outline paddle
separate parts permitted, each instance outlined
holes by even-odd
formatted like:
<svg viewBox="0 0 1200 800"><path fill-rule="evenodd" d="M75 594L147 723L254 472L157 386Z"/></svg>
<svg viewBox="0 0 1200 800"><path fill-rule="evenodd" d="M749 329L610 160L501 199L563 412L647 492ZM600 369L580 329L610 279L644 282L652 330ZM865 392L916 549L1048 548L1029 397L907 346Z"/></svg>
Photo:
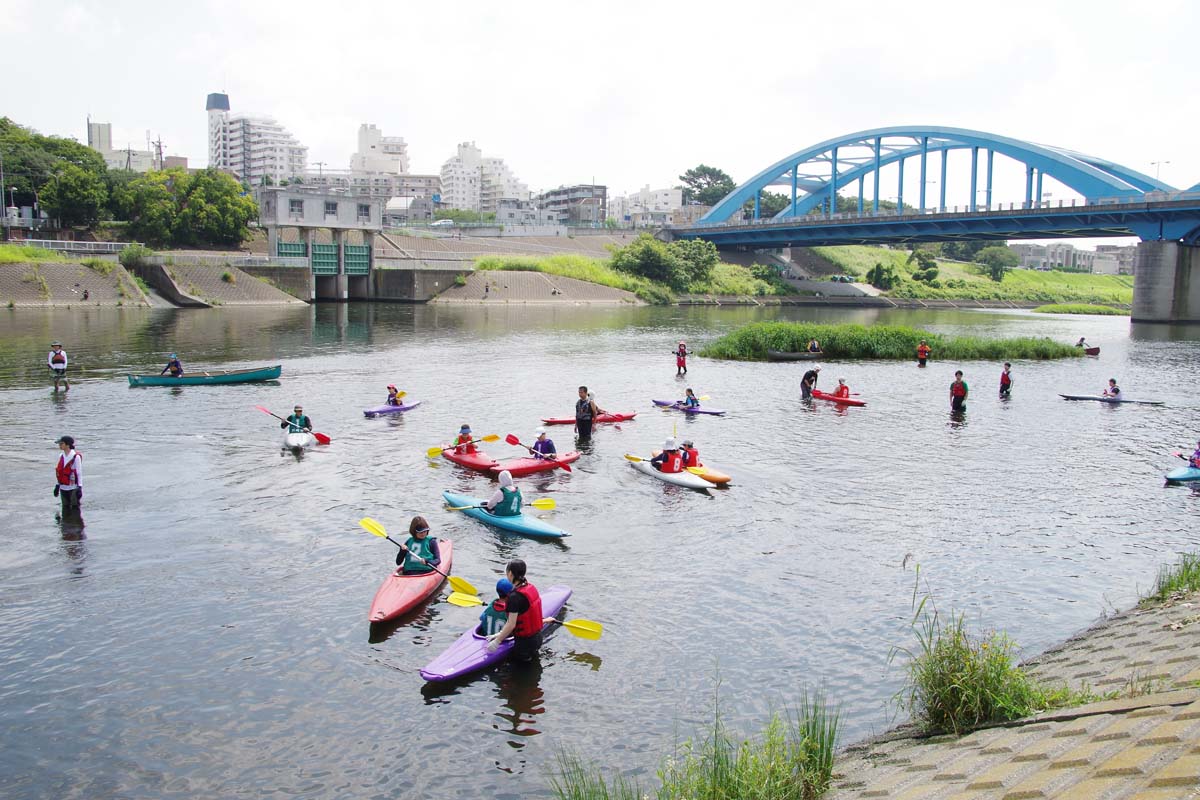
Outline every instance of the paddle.
<svg viewBox="0 0 1200 800"><path fill-rule="evenodd" d="M533 507L544 510L548 510L556 508L556 501L551 498L539 498L527 504ZM463 510L477 508L485 508L485 505L470 505L468 506L448 506L448 510Z"/></svg>
<svg viewBox="0 0 1200 800"><path fill-rule="evenodd" d="M431 458L435 458L445 450L452 449L458 445L450 445L446 447L432 447L427 450L427 457ZM477 439L473 439L471 443L478 442L494 442L500 439L499 435L495 434L490 434ZM464 443L464 446L470 443Z"/></svg>
<svg viewBox="0 0 1200 800"><path fill-rule="evenodd" d="M313 435L320 444L327 445L331 443L331 438L322 433L316 432L312 432ZM286 423L288 420L276 414L261 406L255 406L256 409L261 411Z"/></svg>
<svg viewBox="0 0 1200 800"><path fill-rule="evenodd" d="M604 629L601 623L583 619L562 621L555 619L551 624L557 623L562 625L568 630L581 638L596 640L600 638ZM488 603L473 595L454 592L448 598L449 603L462 607L481 606L488 605Z"/></svg>
<svg viewBox="0 0 1200 800"><path fill-rule="evenodd" d="M477 594L478 590L469 582L462 578L448 574L420 559L435 571L447 578L454 592L464 592L468 595ZM402 549L407 550L404 545L391 538L381 524L372 518L364 518L359 521L359 525L365 530L374 535L391 541Z"/></svg>
<svg viewBox="0 0 1200 800"><path fill-rule="evenodd" d="M533 454L540 455L531 447L520 442L518 438L512 434L508 434L505 438L506 442L511 445L523 447ZM564 462L559 462L556 455L542 457L546 460L553 461L556 465L569 472L572 472L570 465Z"/></svg>

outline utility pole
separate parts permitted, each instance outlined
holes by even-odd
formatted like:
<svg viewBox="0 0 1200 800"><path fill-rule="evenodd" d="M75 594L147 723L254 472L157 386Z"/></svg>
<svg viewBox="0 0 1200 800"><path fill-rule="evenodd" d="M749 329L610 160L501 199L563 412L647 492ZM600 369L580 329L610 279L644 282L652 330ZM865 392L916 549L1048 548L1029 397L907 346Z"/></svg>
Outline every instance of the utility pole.
<svg viewBox="0 0 1200 800"><path fill-rule="evenodd" d="M152 143L156 154L156 170L163 170L163 143L161 140L161 134L159 134L159 138L154 142Z"/></svg>

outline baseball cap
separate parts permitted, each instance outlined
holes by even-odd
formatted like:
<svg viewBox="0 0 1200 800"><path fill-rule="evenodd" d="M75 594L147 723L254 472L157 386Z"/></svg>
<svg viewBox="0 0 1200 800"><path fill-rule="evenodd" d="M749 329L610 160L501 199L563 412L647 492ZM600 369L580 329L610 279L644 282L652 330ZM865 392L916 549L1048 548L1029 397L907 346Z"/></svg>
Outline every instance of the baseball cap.
<svg viewBox="0 0 1200 800"><path fill-rule="evenodd" d="M501 578L496 585L496 592L498 595L505 596L511 593L514 589L514 584L506 578Z"/></svg>
<svg viewBox="0 0 1200 800"><path fill-rule="evenodd" d="M74 447L74 438L68 435L63 435L54 443L59 444L66 444L70 447Z"/></svg>

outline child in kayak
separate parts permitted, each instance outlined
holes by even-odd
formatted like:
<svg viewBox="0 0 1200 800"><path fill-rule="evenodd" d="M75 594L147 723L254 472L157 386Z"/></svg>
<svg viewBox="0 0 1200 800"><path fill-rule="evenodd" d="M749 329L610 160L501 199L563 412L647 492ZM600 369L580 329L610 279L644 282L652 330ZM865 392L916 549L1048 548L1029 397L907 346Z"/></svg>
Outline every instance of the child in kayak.
<svg viewBox="0 0 1200 800"><path fill-rule="evenodd" d="M681 449L682 463L684 468L701 466L699 459L698 452L692 440L684 440L681 445Z"/></svg>
<svg viewBox="0 0 1200 800"><path fill-rule="evenodd" d="M478 452L476 447L473 442L470 425L465 423L461 425L459 434L455 439L452 445L456 454L473 454Z"/></svg>
<svg viewBox="0 0 1200 800"><path fill-rule="evenodd" d="M547 437L547 433L545 428L540 426L534 430L537 435L534 443L531 449L533 450L533 457L541 459L554 459L556 456L556 447L552 440Z"/></svg>
<svg viewBox="0 0 1200 800"><path fill-rule="evenodd" d="M396 558L397 570L394 575L422 575L430 572L441 563L439 546L436 538L429 535L430 529L425 519L420 516L414 516L409 525L410 535L401 548Z"/></svg>
<svg viewBox="0 0 1200 800"><path fill-rule="evenodd" d="M1110 378L1108 382L1108 387L1103 392L1102 396L1105 397L1118 398L1120 394L1120 390L1118 386L1115 378Z"/></svg>
<svg viewBox="0 0 1200 800"><path fill-rule="evenodd" d="M667 439L664 443L663 451L649 462L662 473L680 473L684 467L683 457L678 448L676 441L673 437Z"/></svg>
<svg viewBox="0 0 1200 800"><path fill-rule="evenodd" d="M926 366L926 362L932 349L927 344L925 340L921 340L917 350L918 365L922 367Z"/></svg>
<svg viewBox="0 0 1200 800"><path fill-rule="evenodd" d="M685 392L685 397L681 404L682 405L687 408L697 408L700 406L700 402L697 397L696 397L692 388L687 388Z"/></svg>
<svg viewBox="0 0 1200 800"><path fill-rule="evenodd" d="M168 362L159 375L166 374L169 370L171 377L176 378L180 377L185 373L180 361L175 353L170 353Z"/></svg>
<svg viewBox="0 0 1200 800"><path fill-rule="evenodd" d="M281 423L281 428L287 429L287 433L292 433L311 432L313 428L311 419L304 414L301 405L297 404L294 408L293 414L288 417L285 421Z"/></svg>
<svg viewBox="0 0 1200 800"><path fill-rule="evenodd" d="M401 405L401 401L398 395L398 391L396 385L387 385L387 393L386 405L391 406L397 406Z"/></svg>
<svg viewBox="0 0 1200 800"><path fill-rule="evenodd" d="M846 398L850 397L850 390L844 377L838 377L838 386L833 395L838 398Z"/></svg>
<svg viewBox="0 0 1200 800"><path fill-rule="evenodd" d="M961 411L965 410L965 405L969 391L969 387L963 379L963 372L959 370L955 372L955 379L950 386L951 407L952 411Z"/></svg>
<svg viewBox="0 0 1200 800"><path fill-rule="evenodd" d="M686 342L680 341L675 352L677 368L677 376L686 375L687 373L686 357L691 354L687 349Z"/></svg>
<svg viewBox="0 0 1200 800"><path fill-rule="evenodd" d="M492 636L500 631L507 621L506 600L513 590L513 583L506 578L501 578L496 585L497 598L489 604L480 615L480 625L476 632L486 637Z"/></svg>
<svg viewBox="0 0 1200 800"><path fill-rule="evenodd" d="M1000 377L999 394L1000 398L1009 398L1013 381L1010 373L1011 364L1005 361L1003 370Z"/></svg>
<svg viewBox="0 0 1200 800"><path fill-rule="evenodd" d="M489 499L484 504L485 509L490 513L496 516L516 516L521 513L522 499L520 490L515 487L512 476L508 469L498 473L499 487Z"/></svg>

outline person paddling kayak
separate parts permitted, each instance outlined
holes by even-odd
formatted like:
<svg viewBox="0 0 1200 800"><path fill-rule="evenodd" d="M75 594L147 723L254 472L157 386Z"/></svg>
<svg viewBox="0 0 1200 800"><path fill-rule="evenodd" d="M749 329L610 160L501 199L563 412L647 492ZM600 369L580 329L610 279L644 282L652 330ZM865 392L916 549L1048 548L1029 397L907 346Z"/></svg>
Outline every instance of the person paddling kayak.
<svg viewBox="0 0 1200 800"><path fill-rule="evenodd" d="M533 457L541 459L554 459L557 454L556 447L553 441L547 437L546 429L540 426L535 429L536 437L534 444L532 445Z"/></svg>
<svg viewBox="0 0 1200 800"><path fill-rule="evenodd" d="M593 396L588 390L587 386L579 386L578 391L578 399L576 403L576 420L575 429L580 439L590 439L594 418L607 412L599 408L595 401Z"/></svg>
<svg viewBox="0 0 1200 800"><path fill-rule="evenodd" d="M502 470L498 476L499 486L493 494L484 504L485 509L490 513L496 516L516 516L521 513L522 497L520 490L515 486L511 473L507 470Z"/></svg>
<svg viewBox="0 0 1200 800"><path fill-rule="evenodd" d="M460 427L459 433L453 442L454 452L459 455L466 454L473 454L478 452L474 442L469 424L463 423Z"/></svg>
<svg viewBox="0 0 1200 800"><path fill-rule="evenodd" d="M480 616L480 625L477 631L481 636L489 637L499 632L507 620L506 600L513 590L513 583L506 578L501 578L496 585L496 599L489 603Z"/></svg>
<svg viewBox="0 0 1200 800"><path fill-rule="evenodd" d="M917 348L917 353L918 365L922 367L926 366L926 363L931 351L925 340L921 340Z"/></svg>
<svg viewBox="0 0 1200 800"><path fill-rule="evenodd" d="M675 352L677 368L677 376L687 374L686 357L692 353L688 350L685 342L680 341Z"/></svg>
<svg viewBox="0 0 1200 800"><path fill-rule="evenodd" d="M952 411L961 411L965 410L965 405L969 392L968 384L963 379L963 372L959 370L955 372L955 379L950 386L951 407Z"/></svg>
<svg viewBox="0 0 1200 800"><path fill-rule="evenodd" d="M810 399L812 396L812 391L816 386L821 367L818 365L807 371L803 375L801 383L802 399Z"/></svg>
<svg viewBox="0 0 1200 800"><path fill-rule="evenodd" d="M1192 455L1188 459L1189 466L1200 469L1200 441L1198 441L1196 449Z"/></svg>
<svg viewBox="0 0 1200 800"><path fill-rule="evenodd" d="M662 473L677 473L682 472L685 466L683 454L679 451L676 441L673 437L667 439L664 443L663 450L660 454L650 459L650 463Z"/></svg>
<svg viewBox="0 0 1200 800"><path fill-rule="evenodd" d="M184 370L180 361L175 353L169 354L167 364L160 373L160 376L169 372L172 378L179 378L184 374Z"/></svg>
<svg viewBox="0 0 1200 800"><path fill-rule="evenodd" d="M1075 346L1079 348L1086 348L1089 346L1086 342L1085 337L1081 337Z"/></svg>
<svg viewBox="0 0 1200 800"><path fill-rule="evenodd" d="M391 406L397 406L401 405L401 400L398 396L397 386L389 384L387 387L387 394L386 405Z"/></svg>
<svg viewBox="0 0 1200 800"><path fill-rule="evenodd" d="M61 452L55 467L56 484L52 493L61 500L61 514L60 519L67 520L79 514L82 491L82 459L80 454L74 450L74 437L63 435L56 442Z"/></svg>
<svg viewBox="0 0 1200 800"><path fill-rule="evenodd" d="M528 662L536 656L542 644L542 627L551 620L543 619L541 598L537 590L526 578L527 566L523 560L514 559L506 566L506 577L513 585L513 590L505 600L507 620L501 630L488 638L487 650L493 653L510 634L515 637L512 658L517 661Z"/></svg>
<svg viewBox="0 0 1200 800"><path fill-rule="evenodd" d="M298 404L294 407L293 414L288 417L287 420L281 423L281 428L287 429L287 433L291 433L312 432L313 426L310 418L303 413L303 407Z"/></svg>
<svg viewBox="0 0 1200 800"><path fill-rule="evenodd" d="M66 353L62 348L61 342L54 341L51 346L51 350L48 354L47 363L52 375L54 383L54 393L58 392L60 380L65 384L65 392L69 392L70 384L66 377L66 373L68 364L68 357Z"/></svg>
<svg viewBox="0 0 1200 800"><path fill-rule="evenodd" d="M436 537L431 536L429 525L422 516L413 516L409 527L410 535L398 552L395 563L399 566L394 575L401 576L422 575L433 571L441 562L440 550Z"/></svg>
<svg viewBox="0 0 1200 800"><path fill-rule="evenodd" d="M999 394L1000 398L1009 398L1013 382L1011 374L1011 363L1005 361L1002 373L1000 377Z"/></svg>
<svg viewBox="0 0 1200 800"><path fill-rule="evenodd" d="M1110 378L1108 382L1108 387L1103 391L1102 396L1105 397L1118 398L1120 395L1120 389L1115 378Z"/></svg>
<svg viewBox="0 0 1200 800"><path fill-rule="evenodd" d="M843 377L838 377L838 386L834 392L834 396L840 398L846 398L850 397L850 389L846 383L846 379Z"/></svg>
<svg viewBox="0 0 1200 800"><path fill-rule="evenodd" d="M682 405L688 408L697 408L700 406L700 402L694 393L693 388L687 388L685 391L685 397L682 403Z"/></svg>

